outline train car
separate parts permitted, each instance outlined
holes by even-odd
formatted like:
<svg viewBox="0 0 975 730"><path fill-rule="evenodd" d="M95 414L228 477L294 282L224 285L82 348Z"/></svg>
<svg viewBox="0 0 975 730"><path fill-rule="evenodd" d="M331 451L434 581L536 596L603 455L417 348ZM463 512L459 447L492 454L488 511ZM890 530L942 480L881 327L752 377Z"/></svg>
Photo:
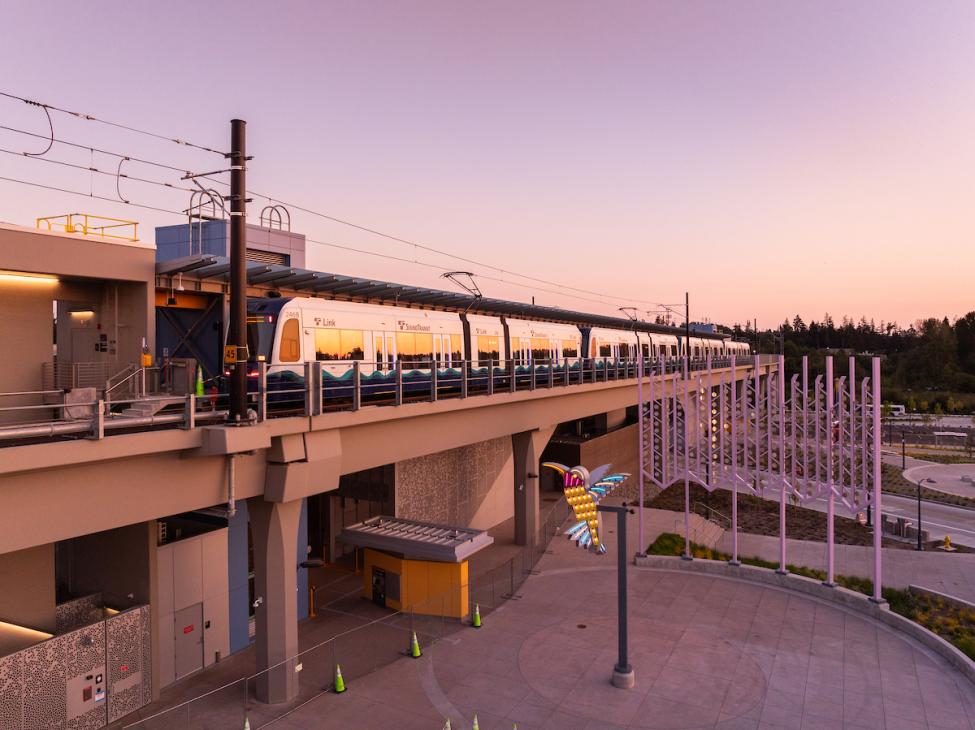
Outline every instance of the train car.
<svg viewBox="0 0 975 730"><path fill-rule="evenodd" d="M635 331L629 330L593 327L589 328L582 327L584 351L587 357L595 362L601 368L605 362L619 360L624 361L636 359L637 351L637 337Z"/></svg>
<svg viewBox="0 0 975 730"><path fill-rule="evenodd" d="M574 325L505 318L504 322L507 328L512 356L520 366L535 362L540 366L546 367L550 364L559 364L568 359L575 359L580 356L582 335L580 329Z"/></svg>
<svg viewBox="0 0 975 730"><path fill-rule="evenodd" d="M676 357L678 354L679 343L678 339L675 335L658 333L654 332L647 335L641 335L641 342L645 337L649 337L651 341L650 356L657 358Z"/></svg>
<svg viewBox="0 0 975 730"><path fill-rule="evenodd" d="M487 387L489 376L495 385L501 385L506 373L505 366L510 350L505 326L501 318L482 315L460 314L464 327L466 348L465 352L471 365L470 375L472 385L476 388Z"/></svg>
<svg viewBox="0 0 975 730"><path fill-rule="evenodd" d="M249 304L248 327L253 361L268 362L268 388L280 394L303 383L305 362L322 361L323 394L326 398L351 396L354 361L358 361L362 396L390 396L394 393L396 368L402 368L404 392L427 389L432 368L436 368L441 381L448 385L454 380L459 386L465 353L464 323L457 313L298 297L287 299L252 300Z"/></svg>
<svg viewBox="0 0 975 730"><path fill-rule="evenodd" d="M504 323L509 345L509 350L514 361L516 376L522 380L526 377L530 378L533 370L536 377L546 377L553 369L557 370L559 379L563 379L571 376L571 372L579 370L581 366L579 359L581 351L582 333L576 325L505 318ZM552 373L553 383L556 379L556 374Z"/></svg>

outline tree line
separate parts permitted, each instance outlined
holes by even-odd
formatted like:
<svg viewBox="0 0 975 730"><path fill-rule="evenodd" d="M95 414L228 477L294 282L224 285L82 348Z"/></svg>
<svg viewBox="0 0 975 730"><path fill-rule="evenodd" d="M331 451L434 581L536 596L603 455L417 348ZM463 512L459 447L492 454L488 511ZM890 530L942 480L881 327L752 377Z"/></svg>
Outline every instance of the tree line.
<svg viewBox="0 0 975 730"><path fill-rule="evenodd" d="M884 400L905 404L911 411L953 413L975 411L975 310L951 322L947 317L920 320L904 328L896 323L843 317L838 325L828 313L819 321L804 322L798 314L774 330L758 331L737 325L730 332L748 340L757 352L782 352L786 357L787 371L799 371L802 356L808 356L811 370L815 375L824 371L825 355L857 355L858 376L867 375L867 357L875 355L882 357ZM838 372L845 373L848 369L846 362L836 364Z"/></svg>

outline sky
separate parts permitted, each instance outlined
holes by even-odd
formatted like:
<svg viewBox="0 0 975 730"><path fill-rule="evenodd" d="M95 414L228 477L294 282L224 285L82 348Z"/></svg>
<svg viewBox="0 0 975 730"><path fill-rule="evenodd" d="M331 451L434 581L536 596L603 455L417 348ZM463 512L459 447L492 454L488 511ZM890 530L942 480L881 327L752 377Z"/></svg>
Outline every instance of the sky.
<svg viewBox="0 0 975 730"><path fill-rule="evenodd" d="M483 295L604 313L632 304L643 317L690 294L692 318L770 327L798 313L806 320L847 315L907 324L922 316L959 316L975 307L972 285L975 268L975 4L970 0L781 2L777 0L634 2L166 2L5 1L0 9L0 90L223 151L229 146L230 118L247 120L250 190L478 262L477 266L294 210L292 228L315 240L392 256L400 261L309 242L308 268L449 289L443 270L474 270ZM120 158L57 144L42 158L0 153L0 175L112 198L91 199L0 180L0 220L30 226L36 217L76 211L136 219L143 239L151 240L153 227L185 220L178 215L125 206L116 197L173 211L187 208L187 192L101 175L46 162L55 159L115 173ZM215 154L53 112L54 137L199 172L220 169L224 161ZM0 125L48 135L44 110L0 97ZM0 150L42 152L47 140L0 129ZM122 172L181 186L180 173L127 161ZM253 222L266 202L257 197L248 209Z"/></svg>

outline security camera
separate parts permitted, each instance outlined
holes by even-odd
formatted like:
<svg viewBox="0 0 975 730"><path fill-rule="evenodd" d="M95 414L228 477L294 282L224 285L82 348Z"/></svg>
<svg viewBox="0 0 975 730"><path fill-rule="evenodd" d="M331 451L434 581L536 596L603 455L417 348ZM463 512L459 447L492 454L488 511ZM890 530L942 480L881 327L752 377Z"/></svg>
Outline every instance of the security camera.
<svg viewBox="0 0 975 730"><path fill-rule="evenodd" d="M253 602L252 607L256 609L257 608L262 605L263 601L263 597L259 596Z"/></svg>

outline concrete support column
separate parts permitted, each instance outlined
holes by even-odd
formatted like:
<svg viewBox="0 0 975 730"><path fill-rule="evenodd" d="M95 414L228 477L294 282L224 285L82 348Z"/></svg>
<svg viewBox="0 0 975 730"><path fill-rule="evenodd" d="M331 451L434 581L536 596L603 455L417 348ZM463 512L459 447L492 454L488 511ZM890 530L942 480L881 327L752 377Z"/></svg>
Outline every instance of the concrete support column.
<svg viewBox="0 0 975 730"><path fill-rule="evenodd" d="M285 502L268 502L258 496L248 501L253 541L255 580L255 597L262 602L256 609L256 639L257 669L261 674L256 684L258 700L267 703L287 702L297 696L299 687L294 658L298 652L296 547L302 510L302 499Z"/></svg>
<svg viewBox="0 0 975 730"><path fill-rule="evenodd" d="M512 434L512 445L514 460L514 494L515 544L527 545L538 532L540 509L539 476L541 456L556 427L550 426L531 431Z"/></svg>

